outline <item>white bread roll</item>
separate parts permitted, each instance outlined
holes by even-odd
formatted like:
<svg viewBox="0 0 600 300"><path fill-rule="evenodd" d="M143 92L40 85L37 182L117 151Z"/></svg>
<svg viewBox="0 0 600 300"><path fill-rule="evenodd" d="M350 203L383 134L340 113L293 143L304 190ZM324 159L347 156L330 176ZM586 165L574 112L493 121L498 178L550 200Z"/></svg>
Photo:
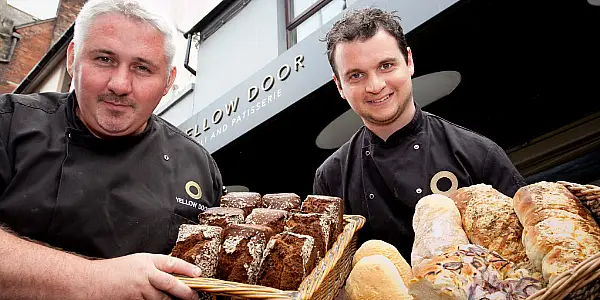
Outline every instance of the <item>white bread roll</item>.
<svg viewBox="0 0 600 300"><path fill-rule="evenodd" d="M470 243L463 229L459 210L451 199L445 196L437 194L431 194L420 199L416 206L413 221L413 227L415 235L411 256L411 264L414 274L414 269L423 259L432 258L450 248Z"/></svg>
<svg viewBox="0 0 600 300"><path fill-rule="evenodd" d="M346 282L345 291L347 300L404 300L413 299L408 294L408 290L402 280L394 265L389 259L382 255L372 255L361 259L353 268Z"/></svg>
<svg viewBox="0 0 600 300"><path fill-rule="evenodd" d="M405 285L407 285L410 280L413 276L411 267L401 255L396 247L386 242L379 240L368 240L359 247L355 254L353 258L352 267L354 267L362 258L370 256L379 254L384 256L390 260L395 266L399 273Z"/></svg>
<svg viewBox="0 0 600 300"><path fill-rule="evenodd" d="M522 236L523 228L513 208L513 199L503 194L495 189L490 185L482 184L477 184L459 189L449 197L455 202L455 203L461 214L463 227L470 242L484 247L499 254L504 258L516 264L520 267L526 268L533 274L541 275L537 269L530 263L525 251L522 241Z"/></svg>
<svg viewBox="0 0 600 300"><path fill-rule="evenodd" d="M540 182L520 188L514 196L514 208L517 215L524 228L522 240L528 257L537 268L541 269L544 279L551 283L560 274L576 266L591 255L600 252L600 229L589 212L571 192L560 184L551 182Z"/></svg>
<svg viewBox="0 0 600 300"><path fill-rule="evenodd" d="M504 299L523 300L540 290L542 286L540 282L530 277L526 270L515 270L515 265L495 253L477 245L468 244L459 246L433 258L425 260L413 270L415 276L408 285L410 295L417 299Z"/></svg>

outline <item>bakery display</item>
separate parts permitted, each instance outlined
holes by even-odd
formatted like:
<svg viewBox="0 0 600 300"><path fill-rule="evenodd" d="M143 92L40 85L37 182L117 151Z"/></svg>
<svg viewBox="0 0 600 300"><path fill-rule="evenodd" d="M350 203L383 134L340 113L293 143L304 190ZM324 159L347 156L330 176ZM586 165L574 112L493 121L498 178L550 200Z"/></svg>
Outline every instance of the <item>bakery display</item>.
<svg viewBox="0 0 600 300"><path fill-rule="evenodd" d="M273 230L274 234L280 233L284 231L286 222L289 215L287 211L283 210L272 209L264 208L256 208L247 216L245 222L246 224L261 225L269 227Z"/></svg>
<svg viewBox="0 0 600 300"><path fill-rule="evenodd" d="M219 263L217 269L217 278L225 280L243 283L255 284L260 270L263 252L269 240L273 234L273 230L266 226L242 224L231 224L223 230L223 241L219 257Z"/></svg>
<svg viewBox="0 0 600 300"><path fill-rule="evenodd" d="M527 268L532 273L540 272L530 263L526 254L525 249L521 240L523 228L513 208L513 199L499 192L490 185L482 184L477 184L468 187L464 187L459 189L454 193L450 197L455 203L461 215L463 228L470 242L479 245L496 252L509 261L517 263L519 267Z"/></svg>
<svg viewBox="0 0 600 300"><path fill-rule="evenodd" d="M171 255L184 260L197 266L201 269L203 277L214 277L216 274L216 269L219 257L219 253L221 246L222 228L214 226L197 225L183 224L179 228L178 237L175 245L172 251Z"/></svg>
<svg viewBox="0 0 600 300"><path fill-rule="evenodd" d="M405 285L407 285L413 276L411 267L401 255L396 247L386 242L379 240L368 240L361 245L357 250L354 256L352 263L352 268L363 258L368 256L377 255L382 255L389 259L395 266Z"/></svg>
<svg viewBox="0 0 600 300"><path fill-rule="evenodd" d="M411 265L413 269L424 259L431 258L440 254L446 250L464 244L468 244L469 241L462 227L462 223L460 213L453 200L445 196L436 194L431 194L420 199L415 208L415 213L413 219L413 228L415 233L415 237L411 254Z"/></svg>
<svg viewBox="0 0 600 300"><path fill-rule="evenodd" d="M527 255L537 268L541 269L544 279L551 283L560 274L575 267L584 260L600 251L600 228L595 222L591 214L571 192L562 185L551 182L539 182L519 188L514 197L514 209L520 221L524 226L522 239Z"/></svg>
<svg viewBox="0 0 600 300"><path fill-rule="evenodd" d="M310 236L297 234L289 232L283 232L272 237L269 241L265 249L261 264L261 269L258 281L258 284L283 290L296 290L304 279L313 269L317 261L315 243L314 239Z"/></svg>
<svg viewBox="0 0 600 300"><path fill-rule="evenodd" d="M244 218L248 216L252 211L255 208L261 207L261 194L254 192L231 192L222 196L220 202L220 206L223 207L238 208L244 210Z"/></svg>
<svg viewBox="0 0 600 300"><path fill-rule="evenodd" d="M216 226L224 228L231 224L239 224L244 223L244 211L238 208L222 207L213 207L207 209L203 212L198 215L199 223L201 225L205 225Z"/></svg>
<svg viewBox="0 0 600 300"><path fill-rule="evenodd" d="M408 291L394 264L386 257L382 255L372 255L360 259L353 268L346 282L345 291L346 300L369 300L392 299L404 300L413 299L408 293Z"/></svg>
<svg viewBox="0 0 600 300"><path fill-rule="evenodd" d="M489 185L479 184L460 188L448 197L434 194L423 197L416 205L412 223L415 234L409 265L393 245L381 240L369 240L361 244L352 257L347 254L345 243L340 242L331 250L343 225L343 199L310 194L303 202L297 194L287 193L261 195L257 193L232 193L223 197L225 207L210 208L199 215L200 225L182 225L172 255L201 266L204 275L228 281L222 285L227 289L236 286L234 282L254 284L282 291L292 291L303 294L325 271L329 279L315 282L320 286L333 284L330 277L346 274L345 289L336 299L396 299L501 299L540 300L541 295L558 299L586 285L594 291L591 283L599 267L592 262L600 251L600 228L591 214L569 190L561 183L539 182L520 188L512 198L499 192ZM245 292L235 291L221 294L249 297ZM347 216L347 225L356 224L356 216ZM344 251L343 256L330 263L340 251ZM591 270L573 270L584 265ZM342 278L336 277L336 291ZM340 262L346 271L339 273ZM580 282L565 282L566 277ZM348 238L344 230L344 241ZM574 190L581 197L580 190Z"/></svg>
<svg viewBox="0 0 600 300"><path fill-rule="evenodd" d="M290 210L295 209L299 209L301 205L301 200L300 196L294 193L275 193L273 194L266 194L262 196L262 207L266 208L290 211Z"/></svg>

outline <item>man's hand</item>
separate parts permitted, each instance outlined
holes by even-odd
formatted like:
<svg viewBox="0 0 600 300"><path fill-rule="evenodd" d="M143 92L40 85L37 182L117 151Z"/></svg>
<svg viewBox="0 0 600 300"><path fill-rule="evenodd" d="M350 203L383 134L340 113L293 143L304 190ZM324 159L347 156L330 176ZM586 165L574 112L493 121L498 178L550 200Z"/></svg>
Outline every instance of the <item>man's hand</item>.
<svg viewBox="0 0 600 300"><path fill-rule="evenodd" d="M199 277L201 272L199 268L180 259L163 255L140 253L112 259L92 261L92 265L94 276L97 281L97 290L93 290L92 298L119 299L170 299L170 295L182 299L198 300L198 294L187 286L168 273L178 274L193 277Z"/></svg>

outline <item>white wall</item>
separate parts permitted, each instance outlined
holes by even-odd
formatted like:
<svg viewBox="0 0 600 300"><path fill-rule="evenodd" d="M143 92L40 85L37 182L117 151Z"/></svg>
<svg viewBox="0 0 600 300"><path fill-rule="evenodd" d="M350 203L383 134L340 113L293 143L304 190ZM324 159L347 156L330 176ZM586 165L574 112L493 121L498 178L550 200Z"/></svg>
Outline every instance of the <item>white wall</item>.
<svg viewBox="0 0 600 300"><path fill-rule="evenodd" d="M65 92L61 90L64 82L68 77L66 77L66 57L60 61L46 77L40 84L37 88L37 92Z"/></svg>
<svg viewBox="0 0 600 300"><path fill-rule="evenodd" d="M176 119L165 116L167 108L175 102L181 101L181 96L188 97L187 92L188 87L196 81L196 77L184 68L184 64L187 42L183 35L220 3L223 0L171 0L169 5L165 6L165 13L173 22L177 30L175 38L176 42L177 51L174 59L174 63L177 69L177 75L174 83L169 93L165 95L155 110L155 112L164 118L177 123ZM197 61L197 49L192 45L189 58L189 65L196 69ZM167 115L172 116L173 112ZM181 119L180 123L185 121Z"/></svg>

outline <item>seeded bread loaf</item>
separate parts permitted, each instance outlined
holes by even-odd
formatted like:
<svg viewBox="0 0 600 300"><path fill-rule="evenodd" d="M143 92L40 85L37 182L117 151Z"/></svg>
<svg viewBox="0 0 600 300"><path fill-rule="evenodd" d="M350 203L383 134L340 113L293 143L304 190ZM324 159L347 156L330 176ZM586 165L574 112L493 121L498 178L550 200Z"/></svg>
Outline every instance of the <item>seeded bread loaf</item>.
<svg viewBox="0 0 600 300"><path fill-rule="evenodd" d="M437 194L431 194L420 199L415 208L415 213L413 219L413 228L415 233L415 237L411 254L411 264L414 274L414 268L424 259L435 257L450 248L469 243L466 235L463 229L460 214L453 200L445 196Z"/></svg>
<svg viewBox="0 0 600 300"><path fill-rule="evenodd" d="M590 213L570 191L560 184L551 182L540 182L519 188L514 197L514 209L520 221L524 225L523 240L527 255L537 268L541 269L544 279L551 283L560 274L576 266L590 256L600 252L600 229Z"/></svg>
<svg viewBox="0 0 600 300"><path fill-rule="evenodd" d="M479 184L461 188L450 196L454 201L461 214L463 228L470 242L484 247L499 254L506 259L516 264L520 267L527 268L532 274L538 272L529 261L522 242L522 236L523 228L513 208L513 199L499 192L490 185L482 184Z"/></svg>

